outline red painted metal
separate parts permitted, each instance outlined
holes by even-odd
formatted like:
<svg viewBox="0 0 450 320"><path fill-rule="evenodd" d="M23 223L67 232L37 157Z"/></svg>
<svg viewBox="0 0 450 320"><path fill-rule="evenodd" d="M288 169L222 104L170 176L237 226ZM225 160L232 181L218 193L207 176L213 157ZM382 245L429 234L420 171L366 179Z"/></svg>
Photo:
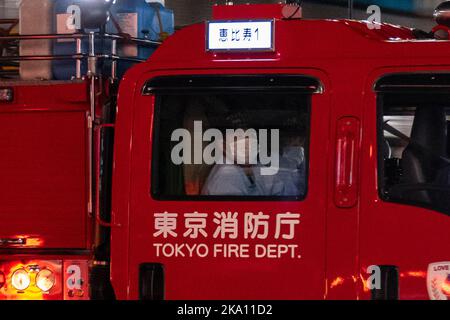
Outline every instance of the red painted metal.
<svg viewBox="0 0 450 320"><path fill-rule="evenodd" d="M354 207L357 203L358 197L358 179L360 140L361 133L360 128L360 122L358 119L350 117L346 117L339 119L337 127L336 160L336 168L335 173L336 177L335 186L335 203L337 207L344 208Z"/></svg>
<svg viewBox="0 0 450 320"><path fill-rule="evenodd" d="M161 263L165 265L167 299L224 298L248 299L257 298L298 299L304 298L349 299L369 299L370 295L365 284L367 266L374 264L391 264L399 266L401 273L401 298L426 298L426 282L423 276L429 263L447 260L450 221L446 216L423 209L382 202L377 194L376 122L376 97L372 89L376 81L384 74L430 70L450 71L448 60L450 49L448 42L416 41L410 29L385 25L378 29L369 29L365 22L345 21L276 20L276 51L272 53L213 53L205 51L205 25L198 24L179 31L165 42L149 61L130 70L121 84L116 132L116 149L113 194L113 212L123 227L112 229L112 281L119 299L137 299L139 265L144 262ZM318 77L324 84L324 94L313 95L310 174L308 198L303 202L186 202L154 201L150 195L150 174L153 112L153 96L141 96L141 89L147 80L160 75L203 74L256 74L261 73L303 74ZM272 214L281 211L301 212L302 219L298 241L303 250L302 260L238 259L156 258L152 244L161 240L155 239L153 213L166 211L180 213L196 211L212 214L216 211L261 211ZM351 185L351 206L337 206L334 201L336 164L334 153L337 147L338 120L349 116L362 124L362 143L356 142L354 152L360 154L359 168L355 165L351 172L358 181ZM214 16L219 19L231 18L224 13ZM206 239L205 243L212 245L214 240ZM238 11L235 19L244 18ZM240 237L235 243L245 243ZM253 18L257 15L246 13Z"/></svg>
<svg viewBox="0 0 450 320"><path fill-rule="evenodd" d="M0 293L0 299L22 299L53 300L69 299L64 282L65 277L63 265L71 265L70 261L77 260L84 268L84 295L75 299L88 297L87 280L87 263L91 258L91 251L93 239L94 221L88 212L89 187L88 116L90 109L87 81L10 81L6 85L14 90L14 101L10 103L0 103L0 112L1 134L0 145L3 151L0 157L0 169L2 177L0 181L0 191L1 195L0 214L1 224L0 239L8 240L0 245L0 269L9 268L6 277L20 266L39 265L54 261L49 267L56 273L56 284L50 293L42 293L35 285L25 292L18 292L9 286Z"/></svg>
<svg viewBox="0 0 450 320"><path fill-rule="evenodd" d="M400 276L400 299L430 299L427 290L427 268L430 263L449 261L448 250L449 236L447 232L450 226L449 217L435 211L414 206L391 203L380 200L377 177L377 161L378 163L376 120L376 95L371 91L372 84L385 74L409 72L449 72L450 66L438 58L431 63L421 64L420 58L415 61L408 61L407 66L400 64L395 67L383 67L372 70L364 85L366 93L364 99L364 133L362 143L361 164L360 215L358 243L360 247L358 252L359 272L360 279L367 279L366 268L374 263L399 266ZM369 297L368 290L361 281L358 291L361 297ZM443 53L443 47L430 49L438 56ZM423 55L428 50L423 50Z"/></svg>
<svg viewBox="0 0 450 320"><path fill-rule="evenodd" d="M0 157L0 169L7 179L0 180L0 218L2 222L0 238L30 242L33 246L10 245L7 251L0 247L0 260L42 259L55 260L86 260L92 258L90 253L76 259L71 253L64 256L21 253L20 249L91 249L94 224L117 227L111 229L111 278L117 299L138 299L139 266L143 263L162 263L166 273L166 296L172 299L371 299L365 282L367 267L374 264L395 265L400 269L400 294L402 299L428 299L425 277L429 263L449 260L448 252L450 219L443 214L417 207L384 202L379 197L377 175L377 97L372 88L379 79L386 74L420 72L450 72L450 45L448 41L416 41L410 29L388 25L372 30L363 22L344 20L281 20L281 5L270 6L231 6L214 9L214 19L243 19L276 18L275 53L215 53L205 51L205 24L198 24L182 29L164 43L148 61L130 69L122 80L118 100L113 178L112 223L88 215L87 136L85 117L90 108L87 83L4 84L14 88L14 102L0 105L0 150L11 157ZM144 84L155 76L206 75L210 74L300 74L314 77L322 82L324 90L312 96L310 168L307 199L300 202L197 202L156 201L150 195L154 111L155 97L141 94ZM300 247L301 257L261 258L246 259L217 257L157 257L154 243L215 246L215 239L206 238L200 242L190 239L160 239L154 235L154 214L168 211L181 214L198 211L208 213L210 222L216 212L239 212L239 220L247 212L270 214L271 227L279 213L288 212L302 214L295 243ZM287 245L287 240L270 238L259 241L263 245ZM241 235L223 244L255 244ZM351 161L352 165L338 166L337 159ZM342 128L342 119L351 120L347 130ZM97 136L96 152L98 160L99 141ZM207 234L215 232L210 224Z"/></svg>
<svg viewBox="0 0 450 320"><path fill-rule="evenodd" d="M15 99L13 103L0 104L0 146L2 153L0 160L1 179L0 190L2 197L0 204L0 219L7 224L0 231L0 239L25 239L25 243L17 247L32 248L89 248L89 219L87 211L87 168L88 156L87 152L88 138L87 114L89 105L86 99L86 86L82 83L48 85L24 86L13 86Z"/></svg>
<svg viewBox="0 0 450 320"><path fill-rule="evenodd" d="M125 191L130 197L129 215L119 209L119 203L115 202L114 211L122 228L113 228L112 263L112 277L115 285L119 286L118 282L130 288L130 295L124 295L122 290L117 291L121 298L137 299L138 285L135 281L121 282L139 278L138 270L134 267L144 261L161 262L165 265L167 284L166 282L167 299L224 299L228 298L245 299L252 297L258 299L270 299L273 295L276 286L278 299L323 299L325 289L325 232L319 232L325 225L326 199L310 198L304 202L165 202L152 200L150 196L150 171L152 138L152 97L135 94L134 103L140 107L134 108L132 118L125 113L121 114L134 124L132 129L146 134L132 137L132 143L117 140L117 147L133 148L127 173L116 171L115 178L121 181L128 178L131 182L130 189ZM276 214L288 212L303 213L295 244L300 245L300 254L308 259L286 256L280 259L259 259L251 260L231 258L211 258L173 259L156 257L153 242L164 243L193 245L202 243L210 247L214 246L216 239L211 238L214 231L213 217L215 212L239 212L239 223L243 225L243 217L246 212L261 212L270 215L271 232L275 224ZM177 213L182 217L184 213L198 212L209 213L207 233L211 236L200 241L189 239L153 239L154 227L153 214L167 211ZM329 96L325 94L313 96L313 105L318 112L313 115L312 124L312 145L318 146L319 152L311 155L311 162L309 194L326 194L326 171L319 168L327 166L327 159L319 155L326 153L328 145L324 143L329 135L328 123L321 120L329 114ZM239 239L225 243L273 245L288 245L292 243L281 239L274 239L272 235L261 242L244 240L240 232ZM268 71L244 68L238 69L232 68L220 71L223 74L260 74ZM122 277L117 272L124 269L125 260L114 253L125 251L129 257L127 271L131 277L127 279ZM295 73L312 75L327 83L327 75L313 70L299 69ZM292 290L290 277L284 275L294 275L308 290ZM145 80L162 73L153 71L140 77L137 87L143 86ZM123 167L122 156L128 156L121 152L121 156L116 158L116 167ZM274 73L293 73L292 69L272 69ZM164 74L191 74L186 70L164 72ZM117 124L116 130L121 132L126 124L120 119ZM217 70L196 70L196 74L208 74ZM114 195L124 185L114 184ZM120 97L119 104L129 99L127 95ZM146 249L141 251L143 245Z"/></svg>

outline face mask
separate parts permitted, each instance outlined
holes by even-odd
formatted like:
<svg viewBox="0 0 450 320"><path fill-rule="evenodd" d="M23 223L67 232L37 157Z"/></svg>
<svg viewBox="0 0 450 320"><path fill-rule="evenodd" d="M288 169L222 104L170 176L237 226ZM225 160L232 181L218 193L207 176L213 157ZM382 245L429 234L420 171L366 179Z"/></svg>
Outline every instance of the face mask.
<svg viewBox="0 0 450 320"><path fill-rule="evenodd" d="M258 161L257 162L258 156L258 143L257 139L249 138L244 139L240 139L233 142L227 145L227 151L226 153L227 163L231 164L246 165L256 165Z"/></svg>

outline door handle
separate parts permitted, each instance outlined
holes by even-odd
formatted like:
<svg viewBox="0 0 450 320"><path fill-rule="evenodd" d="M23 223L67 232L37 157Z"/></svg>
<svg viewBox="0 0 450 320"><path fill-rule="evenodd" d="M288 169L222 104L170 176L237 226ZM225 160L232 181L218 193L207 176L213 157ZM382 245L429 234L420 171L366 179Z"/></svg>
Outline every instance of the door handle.
<svg viewBox="0 0 450 320"><path fill-rule="evenodd" d="M396 266L381 265L377 267L379 267L381 272L380 276L381 276L380 282L381 286L379 289L375 288L371 290L372 300L399 300L399 268Z"/></svg>
<svg viewBox="0 0 450 320"><path fill-rule="evenodd" d="M27 241L23 238L3 238L1 239L0 240L0 246L16 246L25 245Z"/></svg>
<svg viewBox="0 0 450 320"><path fill-rule="evenodd" d="M344 117L338 120L337 128L336 149L335 178L335 206L342 208L350 208L356 205L358 200L359 170L359 157L361 136L359 119L352 117Z"/></svg>
<svg viewBox="0 0 450 320"><path fill-rule="evenodd" d="M163 264L146 263L141 265L140 264L139 279L139 296L140 300L147 301L161 301L165 299L165 272Z"/></svg>

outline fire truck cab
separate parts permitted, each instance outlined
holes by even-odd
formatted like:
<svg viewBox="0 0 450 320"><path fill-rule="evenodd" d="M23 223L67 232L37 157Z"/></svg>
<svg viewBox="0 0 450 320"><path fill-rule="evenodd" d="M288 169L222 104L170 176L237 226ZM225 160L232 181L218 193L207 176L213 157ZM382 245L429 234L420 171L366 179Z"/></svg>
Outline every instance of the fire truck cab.
<svg viewBox="0 0 450 320"><path fill-rule="evenodd" d="M121 81L113 121L95 125L92 156L89 151L88 88L84 82L47 87L29 86L26 103L19 87L14 87L14 101L0 104L1 171L22 173L2 179L0 210L2 221L0 258L5 283L17 299L27 283L40 280L25 275L35 260L46 261L40 269L57 268L65 299L90 288L91 296L133 300L258 299L423 299L446 300L450 298L450 141L448 133L450 121L450 41L421 38L410 28L350 20L310 20L299 18L300 7L280 5L215 5L212 20L183 28L167 39L147 61L130 68ZM94 162L94 183L89 182L88 164ZM84 277L81 282L70 282L76 269ZM40 211L26 205L30 199L39 204ZM89 203L89 194L93 194L93 211L83 204ZM99 258L95 245L99 243L104 247ZM113 157L103 157L113 147ZM95 180L106 182L95 189ZM111 195L105 191L112 180ZM40 282L48 283L48 273ZM43 107L36 113L36 104Z"/></svg>

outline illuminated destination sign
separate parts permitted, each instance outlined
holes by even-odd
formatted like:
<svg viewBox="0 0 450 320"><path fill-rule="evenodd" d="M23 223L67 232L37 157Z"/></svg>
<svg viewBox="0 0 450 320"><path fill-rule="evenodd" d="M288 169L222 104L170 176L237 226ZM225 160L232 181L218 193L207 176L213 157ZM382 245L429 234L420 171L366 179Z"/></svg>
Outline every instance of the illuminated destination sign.
<svg viewBox="0 0 450 320"><path fill-rule="evenodd" d="M242 52L249 51L274 51L274 21L272 20L258 21L212 21L207 23L207 42L206 47L208 51L238 51Z"/></svg>

